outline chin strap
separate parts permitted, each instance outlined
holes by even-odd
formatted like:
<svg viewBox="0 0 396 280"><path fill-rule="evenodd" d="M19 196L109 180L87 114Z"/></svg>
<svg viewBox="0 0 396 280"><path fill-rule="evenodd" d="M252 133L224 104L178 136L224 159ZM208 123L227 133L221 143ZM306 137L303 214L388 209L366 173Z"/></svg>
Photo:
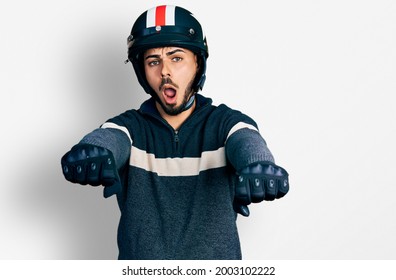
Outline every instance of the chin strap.
<svg viewBox="0 0 396 280"><path fill-rule="evenodd" d="M186 104L183 110L184 111L185 111L191 108L194 103L195 99L195 94L193 94L190 98L188 102Z"/></svg>

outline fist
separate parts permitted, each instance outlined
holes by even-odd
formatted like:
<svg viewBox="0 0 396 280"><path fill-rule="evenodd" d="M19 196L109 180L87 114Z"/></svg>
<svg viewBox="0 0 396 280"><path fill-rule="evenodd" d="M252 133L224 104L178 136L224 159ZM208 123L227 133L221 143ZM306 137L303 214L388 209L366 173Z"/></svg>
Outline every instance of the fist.
<svg viewBox="0 0 396 280"><path fill-rule="evenodd" d="M269 201L280 198L286 195L289 190L288 172L281 167L269 162L267 163L257 163L244 168L237 173L237 177L235 189L234 208L237 212L245 216L250 215L247 207L250 203L257 203L264 200Z"/></svg>
<svg viewBox="0 0 396 280"><path fill-rule="evenodd" d="M102 185L108 187L119 185L120 181L112 152L105 148L89 144L77 144L61 158L62 171L67 181L84 185L88 184L94 186Z"/></svg>

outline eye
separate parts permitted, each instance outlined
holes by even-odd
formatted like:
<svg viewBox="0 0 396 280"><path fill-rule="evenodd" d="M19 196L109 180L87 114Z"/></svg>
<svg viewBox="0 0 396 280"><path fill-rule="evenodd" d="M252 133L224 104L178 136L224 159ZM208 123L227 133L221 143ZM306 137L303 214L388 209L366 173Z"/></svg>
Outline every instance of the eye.
<svg viewBox="0 0 396 280"><path fill-rule="evenodd" d="M181 61L183 59L180 57L174 57L173 56L172 61L177 62Z"/></svg>
<svg viewBox="0 0 396 280"><path fill-rule="evenodd" d="M148 61L148 66L154 66L159 65L159 61L157 60L151 60L153 61Z"/></svg>

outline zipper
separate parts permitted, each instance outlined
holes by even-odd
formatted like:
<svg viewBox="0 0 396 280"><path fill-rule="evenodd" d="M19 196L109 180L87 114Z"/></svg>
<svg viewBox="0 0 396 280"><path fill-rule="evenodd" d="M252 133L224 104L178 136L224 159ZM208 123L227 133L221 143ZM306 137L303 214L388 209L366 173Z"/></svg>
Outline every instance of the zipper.
<svg viewBox="0 0 396 280"><path fill-rule="evenodd" d="M179 153L179 139L178 130L174 130L174 137L175 149L176 153Z"/></svg>
<svg viewBox="0 0 396 280"><path fill-rule="evenodd" d="M174 130L172 126L170 126L168 122L167 122L160 116L151 112L147 112L143 114L145 114L152 117L156 119L162 123L171 130L172 130L173 134L174 149L174 153L178 155L180 153L179 149L180 143L179 145L180 139L179 134L180 129L184 127L186 123L187 123L191 120L190 119L194 117L198 112L203 110L210 106L210 103L206 103L200 107L195 109L191 116L183 123L179 129L179 130Z"/></svg>
<svg viewBox="0 0 396 280"><path fill-rule="evenodd" d="M178 130L175 130L174 133L174 139L175 143L178 143L179 141Z"/></svg>

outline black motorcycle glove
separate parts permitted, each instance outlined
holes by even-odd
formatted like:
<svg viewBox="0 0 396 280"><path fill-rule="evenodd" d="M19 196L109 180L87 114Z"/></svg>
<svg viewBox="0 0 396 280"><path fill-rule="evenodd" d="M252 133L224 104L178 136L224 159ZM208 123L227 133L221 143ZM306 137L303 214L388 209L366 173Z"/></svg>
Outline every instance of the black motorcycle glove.
<svg viewBox="0 0 396 280"><path fill-rule="evenodd" d="M102 185L105 186L104 191L104 197L108 197L114 194L121 192L121 183L112 152L105 148L90 144L77 144L68 152L62 157L61 162L63 173L66 179L71 182L86 185L88 184L94 186Z"/></svg>
<svg viewBox="0 0 396 280"><path fill-rule="evenodd" d="M249 210L247 206L251 203L257 203L264 200L269 201L280 198L286 195L289 190L288 172L285 169L270 162L260 162L248 166L237 172L235 187L234 210L244 216L249 216Z"/></svg>

